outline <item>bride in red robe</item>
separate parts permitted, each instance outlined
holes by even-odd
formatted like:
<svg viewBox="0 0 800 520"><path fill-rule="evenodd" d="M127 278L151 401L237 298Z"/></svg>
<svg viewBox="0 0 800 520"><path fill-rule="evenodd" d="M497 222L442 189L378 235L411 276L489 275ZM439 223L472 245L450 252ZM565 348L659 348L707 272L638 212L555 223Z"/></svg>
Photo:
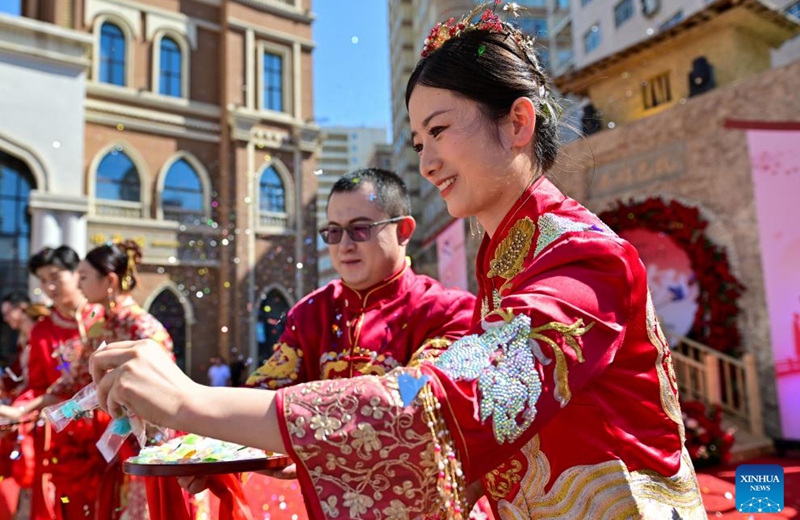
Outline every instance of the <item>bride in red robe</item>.
<svg viewBox="0 0 800 520"><path fill-rule="evenodd" d="M163 356L152 342L118 343L92 357L92 370L102 401L115 414L124 406L152 422L292 456L315 518L465 518L472 498L472 483L480 480L497 518L583 518L706 519L693 466L684 445L684 432L669 348L657 320L648 289L646 271L633 246L616 235L585 207L561 193L544 175L556 161L558 110L530 38L488 10L437 25L429 36L406 90L414 148L420 156L420 174L438 189L453 217L475 216L486 231L477 260L480 305L471 330L436 359L414 368L398 368L386 374L307 383L273 391L203 387L174 370L163 370Z"/></svg>

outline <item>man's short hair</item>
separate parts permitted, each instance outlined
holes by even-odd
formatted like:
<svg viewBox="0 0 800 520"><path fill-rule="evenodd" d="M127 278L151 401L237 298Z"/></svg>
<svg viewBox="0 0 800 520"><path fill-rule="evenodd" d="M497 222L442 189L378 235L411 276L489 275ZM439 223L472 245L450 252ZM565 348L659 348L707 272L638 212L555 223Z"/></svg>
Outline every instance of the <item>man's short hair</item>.
<svg viewBox="0 0 800 520"><path fill-rule="evenodd" d="M57 248L45 247L29 259L28 266L29 272L35 276L38 269L51 265L63 270L75 271L80 261L78 254L69 246L63 245Z"/></svg>
<svg viewBox="0 0 800 520"><path fill-rule="evenodd" d="M377 168L367 168L353 171L339 178L333 186L328 197L328 202L333 194L337 193L354 191L365 183L369 183L375 188L375 202L379 208L391 217L406 216L411 215L411 202L407 187L401 178L396 174L390 171Z"/></svg>
<svg viewBox="0 0 800 520"><path fill-rule="evenodd" d="M0 302L1 303L8 303L15 307L26 306L30 304L31 302L27 292L21 291L13 291L5 294Z"/></svg>

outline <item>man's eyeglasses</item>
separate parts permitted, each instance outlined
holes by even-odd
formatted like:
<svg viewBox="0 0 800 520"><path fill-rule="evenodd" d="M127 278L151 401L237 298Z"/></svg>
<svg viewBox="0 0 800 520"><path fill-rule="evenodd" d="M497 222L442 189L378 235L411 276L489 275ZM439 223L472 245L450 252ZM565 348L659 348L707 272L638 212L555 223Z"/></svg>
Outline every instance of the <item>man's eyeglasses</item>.
<svg viewBox="0 0 800 520"><path fill-rule="evenodd" d="M400 216L384 220L368 223L355 223L344 227L333 225L327 227L319 230L322 240L327 244L335 245L341 242L343 236L343 232L347 231L347 234L353 242L365 242L370 240L372 227L398 222L409 217L405 216Z"/></svg>

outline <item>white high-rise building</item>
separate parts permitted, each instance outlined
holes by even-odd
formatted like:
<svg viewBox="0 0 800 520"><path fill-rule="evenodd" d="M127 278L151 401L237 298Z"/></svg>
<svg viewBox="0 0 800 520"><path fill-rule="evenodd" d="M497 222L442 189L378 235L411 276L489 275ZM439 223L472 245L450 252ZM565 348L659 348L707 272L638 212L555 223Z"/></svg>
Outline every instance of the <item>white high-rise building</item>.
<svg viewBox="0 0 800 520"><path fill-rule="evenodd" d="M316 219L318 228L327 222L327 204L328 196L333 185L342 175L357 169L369 167L377 149L387 142L386 129L382 128L358 127L323 127L324 140L319 157L317 175L318 185L316 207ZM338 276L331 265L326 244L317 236L318 262L318 286L321 287Z"/></svg>

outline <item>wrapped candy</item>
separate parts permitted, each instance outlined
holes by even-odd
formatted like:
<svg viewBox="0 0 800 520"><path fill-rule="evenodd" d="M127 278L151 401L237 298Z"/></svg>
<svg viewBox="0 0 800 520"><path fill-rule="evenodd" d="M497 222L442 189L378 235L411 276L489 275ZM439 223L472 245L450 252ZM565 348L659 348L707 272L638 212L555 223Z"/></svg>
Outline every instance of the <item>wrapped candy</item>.
<svg viewBox="0 0 800 520"><path fill-rule="evenodd" d="M114 419L108 426L96 444L98 449L106 460L110 462L118 452L130 434L133 433L140 445L144 447L147 441L145 422L129 412L126 416ZM55 429L60 432L72 421L99 407L97 396L97 389L94 383L90 383L83 388L70 399L55 405L44 408L43 412ZM98 349L102 349L106 343L102 343ZM159 430L156 434L163 434Z"/></svg>
<svg viewBox="0 0 800 520"><path fill-rule="evenodd" d="M224 462L253 459L265 459L270 455L263 450L248 447L233 443L192 434L189 434L172 439L161 445L144 447L136 457L130 458L128 462L136 464L187 464L207 462Z"/></svg>
<svg viewBox="0 0 800 520"><path fill-rule="evenodd" d="M72 398L55 405L44 408L43 412L57 432L61 432L70 422L86 413L96 409L99 405L96 392L96 387L94 383L90 383L73 396Z"/></svg>

